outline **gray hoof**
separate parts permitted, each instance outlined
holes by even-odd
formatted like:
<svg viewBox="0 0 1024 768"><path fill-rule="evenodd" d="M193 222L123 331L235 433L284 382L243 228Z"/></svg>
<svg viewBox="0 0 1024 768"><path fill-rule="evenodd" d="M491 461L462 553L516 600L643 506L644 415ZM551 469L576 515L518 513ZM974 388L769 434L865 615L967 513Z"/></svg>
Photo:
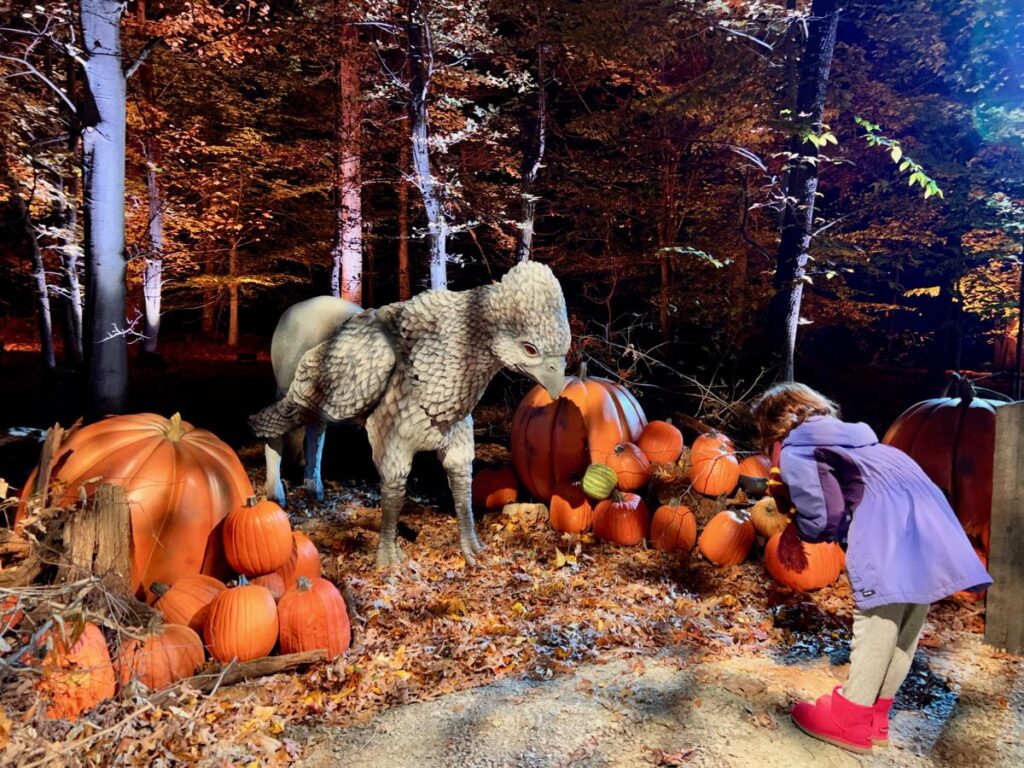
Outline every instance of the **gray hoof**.
<svg viewBox="0 0 1024 768"><path fill-rule="evenodd" d="M313 498L317 502L323 501L324 497L324 488L321 481L313 479L304 479L304 488Z"/></svg>

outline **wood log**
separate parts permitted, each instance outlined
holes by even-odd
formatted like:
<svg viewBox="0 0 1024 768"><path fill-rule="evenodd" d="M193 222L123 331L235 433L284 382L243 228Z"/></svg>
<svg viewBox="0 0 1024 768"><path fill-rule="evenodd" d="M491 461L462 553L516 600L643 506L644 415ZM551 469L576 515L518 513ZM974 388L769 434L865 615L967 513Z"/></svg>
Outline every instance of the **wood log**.
<svg viewBox="0 0 1024 768"><path fill-rule="evenodd" d="M108 590L123 595L130 594L131 562L131 518L124 486L103 483L99 485L90 503L83 509L68 517L64 530L64 555L57 576L63 581L75 581L90 575L100 577Z"/></svg>
<svg viewBox="0 0 1024 768"><path fill-rule="evenodd" d="M327 652L322 650L297 653L264 657L245 662L232 662L210 666L198 674L180 681L180 685L202 693L210 693L222 687L265 676L276 674L327 660ZM172 690L155 694L151 700L159 706L173 700L178 692Z"/></svg>

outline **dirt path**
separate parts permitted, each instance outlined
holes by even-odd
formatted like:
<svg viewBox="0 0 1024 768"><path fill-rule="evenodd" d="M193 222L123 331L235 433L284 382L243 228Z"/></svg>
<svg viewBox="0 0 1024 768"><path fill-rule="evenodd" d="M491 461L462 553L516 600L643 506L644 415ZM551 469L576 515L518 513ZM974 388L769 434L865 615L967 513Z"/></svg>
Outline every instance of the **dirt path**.
<svg viewBox="0 0 1024 768"><path fill-rule="evenodd" d="M427 702L391 709L362 726L348 728L308 727L290 729L290 736L302 745L301 766L345 765L351 768L418 768L444 766L455 768L664 765L793 767L892 766L984 766L992 768L1024 765L1024 671L1018 661L1004 659L966 632L944 648L923 650L897 707L915 707L897 712L893 727L893 746L863 758L814 741L797 732L785 715L793 699L824 694L846 675L846 666L830 666L826 658L789 665L761 655L694 664L669 656L580 667L577 673L543 681L509 680Z"/></svg>

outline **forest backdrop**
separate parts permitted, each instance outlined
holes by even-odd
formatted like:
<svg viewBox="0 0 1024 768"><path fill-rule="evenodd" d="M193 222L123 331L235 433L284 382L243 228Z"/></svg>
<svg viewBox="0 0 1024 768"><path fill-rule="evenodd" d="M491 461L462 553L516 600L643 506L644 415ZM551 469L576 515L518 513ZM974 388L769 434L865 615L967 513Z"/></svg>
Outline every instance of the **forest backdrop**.
<svg viewBox="0 0 1024 768"><path fill-rule="evenodd" d="M892 2L616 0L325 0L0 2L0 332L8 350L29 344L47 369L78 370L93 414L124 409L129 367L160 352L167 339L261 351L282 309L298 299L329 291L375 307L430 287L460 289L494 279L520 258L549 263L565 286L575 338L573 357L592 359L591 370L641 383L689 381L729 402L771 376L811 378L823 370L900 369L938 383L947 368L1013 369L1024 241L1024 17L1019 0L896 0Z"/></svg>

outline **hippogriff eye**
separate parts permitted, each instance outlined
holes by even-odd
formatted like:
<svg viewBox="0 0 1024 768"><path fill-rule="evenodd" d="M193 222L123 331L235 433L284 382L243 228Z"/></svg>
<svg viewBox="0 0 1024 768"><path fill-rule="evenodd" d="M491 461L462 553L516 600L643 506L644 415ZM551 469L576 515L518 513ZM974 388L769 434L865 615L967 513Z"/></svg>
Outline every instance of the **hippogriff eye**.
<svg viewBox="0 0 1024 768"><path fill-rule="evenodd" d="M535 357L539 355L539 350L532 344L524 341L523 345L523 349L527 356L531 357Z"/></svg>

